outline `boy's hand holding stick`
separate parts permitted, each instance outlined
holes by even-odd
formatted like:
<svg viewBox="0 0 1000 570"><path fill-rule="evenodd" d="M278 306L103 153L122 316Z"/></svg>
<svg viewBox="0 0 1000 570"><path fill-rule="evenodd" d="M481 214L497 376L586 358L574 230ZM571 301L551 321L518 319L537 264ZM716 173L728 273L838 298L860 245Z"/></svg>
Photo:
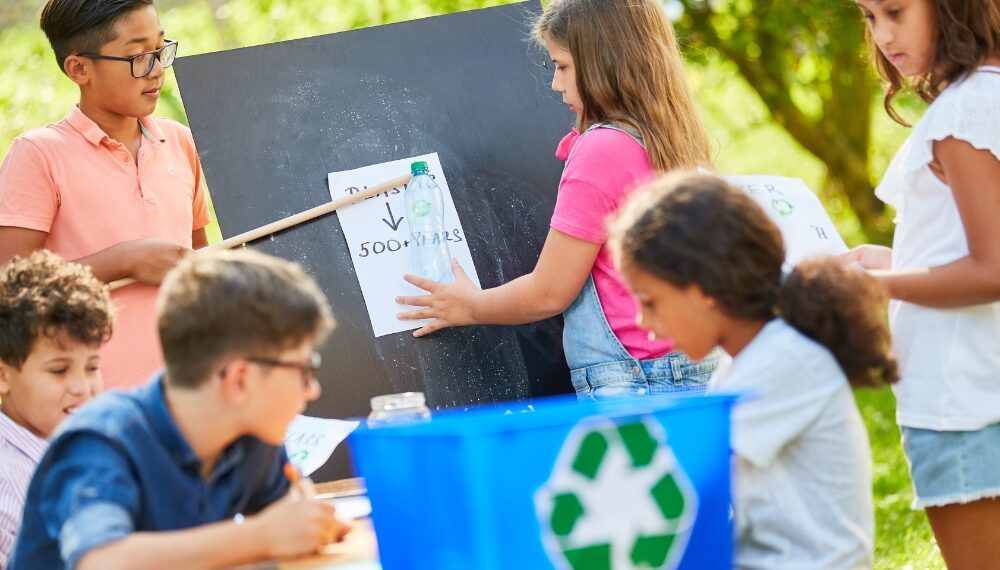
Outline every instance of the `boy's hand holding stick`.
<svg viewBox="0 0 1000 570"><path fill-rule="evenodd" d="M330 213L347 206L352 205L379 194L406 185L413 176L406 174L369 187L363 191L312 208L237 235L206 247L203 251L213 251L230 249L283 230ZM127 278L114 281L109 287L113 290L135 283L135 279Z"/></svg>

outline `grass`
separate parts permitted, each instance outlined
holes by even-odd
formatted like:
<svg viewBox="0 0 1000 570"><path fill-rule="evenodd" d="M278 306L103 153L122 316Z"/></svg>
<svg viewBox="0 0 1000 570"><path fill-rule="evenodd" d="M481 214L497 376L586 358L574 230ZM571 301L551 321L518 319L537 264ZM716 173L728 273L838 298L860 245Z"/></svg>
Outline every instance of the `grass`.
<svg viewBox="0 0 1000 570"><path fill-rule="evenodd" d="M856 393L857 403L867 426L872 451L873 469L873 488L876 516L875 568L887 570L924 570L943 569L944 565L923 511L915 511L910 508L913 497L907 466L901 446L898 428L895 423L895 405L894 398L889 387L878 390L861 390Z"/></svg>
<svg viewBox="0 0 1000 570"><path fill-rule="evenodd" d="M772 121L762 103L726 64L719 64L689 69L691 85L717 149L716 164L722 173L768 173L802 178L813 190L820 187L826 168ZM889 389L857 392L857 401L868 427L874 463L873 483L877 525L875 568L920 570L944 568L923 512L910 510L912 493L894 419L894 401ZM0 69L0 152L5 153L14 137L25 130L59 120L76 100L77 89L59 73L41 31L31 22L0 29L0 43L5 49L5 64ZM297 12L309 11L310 2L271 0L267 17L256 11L253 0L231 0L222 15L237 26L240 44L258 43L333 31L368 23L362 20L375 4L367 1L354 3L350 11L340 11L322 2L315 18L306 18ZM193 54L220 49L223 41L212 21L207 2L161 1L161 19L170 36L181 39L183 54ZM873 169L881 172L907 133L887 119L876 105L874 140ZM187 123L173 75L169 73L157 113ZM856 219L836 203L827 206L846 241L852 245L859 242ZM393 0L381 6L392 6L394 19L429 14L428 8ZM209 231L211 242L222 240L214 216Z"/></svg>

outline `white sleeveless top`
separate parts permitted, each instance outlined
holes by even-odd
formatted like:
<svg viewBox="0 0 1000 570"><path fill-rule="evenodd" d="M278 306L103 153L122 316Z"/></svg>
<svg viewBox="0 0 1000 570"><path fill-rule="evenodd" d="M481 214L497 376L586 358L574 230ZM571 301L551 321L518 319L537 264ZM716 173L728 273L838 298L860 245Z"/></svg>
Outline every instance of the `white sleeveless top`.
<svg viewBox="0 0 1000 570"><path fill-rule="evenodd" d="M897 398L897 421L904 426L945 431L976 430L1000 421L1000 302L953 309L934 309L894 299L889 308L893 342L901 367L901 381L894 387ZM975 148L989 150L1000 161L1000 66L983 66L969 77L948 87L929 107L891 163L875 195L897 209L892 269L928 268L948 264L969 254L966 236L951 189L934 174L929 165L933 160L933 143L951 137L970 143Z"/></svg>

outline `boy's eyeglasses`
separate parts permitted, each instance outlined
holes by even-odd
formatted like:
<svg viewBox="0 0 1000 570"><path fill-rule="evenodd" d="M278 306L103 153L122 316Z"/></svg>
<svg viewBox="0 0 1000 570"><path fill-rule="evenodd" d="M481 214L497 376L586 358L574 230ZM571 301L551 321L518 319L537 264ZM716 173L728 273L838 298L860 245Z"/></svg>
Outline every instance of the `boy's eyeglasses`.
<svg viewBox="0 0 1000 570"><path fill-rule="evenodd" d="M322 362L321 356L319 352L313 352L310 357L310 361L305 364L274 359L251 357L244 358L248 361L267 366L276 367L291 368L299 370L301 375L304 387L308 388L311 382L315 379L315 375L321 366Z"/></svg>
<svg viewBox="0 0 1000 570"><path fill-rule="evenodd" d="M133 56L125 57L110 56L87 52L78 53L78 55L92 59L101 59L106 60L130 62L131 66L131 75L135 78L142 78L147 76L152 70L156 61L159 60L164 69L170 67L174 61L177 50L178 42L173 40L165 40L164 46L156 50L142 53Z"/></svg>

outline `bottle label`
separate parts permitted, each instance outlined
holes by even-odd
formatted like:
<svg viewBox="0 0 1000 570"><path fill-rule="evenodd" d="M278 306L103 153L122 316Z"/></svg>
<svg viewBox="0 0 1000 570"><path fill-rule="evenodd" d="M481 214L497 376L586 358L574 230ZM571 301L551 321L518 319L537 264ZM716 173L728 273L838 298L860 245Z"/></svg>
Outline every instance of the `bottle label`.
<svg viewBox="0 0 1000 570"><path fill-rule="evenodd" d="M415 200L412 205L412 210L411 214L417 217L425 217L430 214L432 207L431 203L426 200Z"/></svg>

